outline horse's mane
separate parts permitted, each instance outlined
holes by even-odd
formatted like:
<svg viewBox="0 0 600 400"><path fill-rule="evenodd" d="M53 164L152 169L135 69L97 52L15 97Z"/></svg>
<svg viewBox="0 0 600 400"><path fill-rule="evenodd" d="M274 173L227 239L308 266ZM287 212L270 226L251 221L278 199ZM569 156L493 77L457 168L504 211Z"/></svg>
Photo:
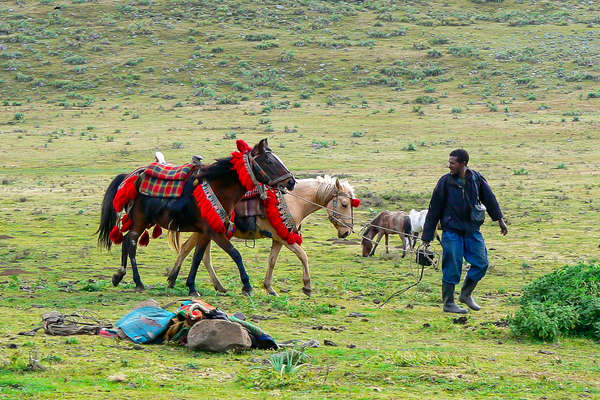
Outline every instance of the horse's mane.
<svg viewBox="0 0 600 400"><path fill-rule="evenodd" d="M211 181L222 177L228 174L234 174L232 160L232 157L218 159L212 164L200 167L197 177L201 179L205 179Z"/></svg>
<svg viewBox="0 0 600 400"><path fill-rule="evenodd" d="M323 176L317 176L315 179L317 183L317 191L315 195L315 201L320 204L327 204L333 197L334 190L336 186L336 177L325 175ZM347 180L339 180L341 186L343 191L347 193L354 199L354 189Z"/></svg>

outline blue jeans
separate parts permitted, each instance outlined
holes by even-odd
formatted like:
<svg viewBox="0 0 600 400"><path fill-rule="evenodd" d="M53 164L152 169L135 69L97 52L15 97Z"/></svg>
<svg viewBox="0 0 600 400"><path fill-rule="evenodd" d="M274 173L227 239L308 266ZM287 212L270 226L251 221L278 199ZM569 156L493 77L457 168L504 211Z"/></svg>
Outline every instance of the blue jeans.
<svg viewBox="0 0 600 400"><path fill-rule="evenodd" d="M442 237L443 256L442 260L443 282L457 285L461 280L463 258L472 265L467 274L469 278L475 281L481 280L486 273L489 263L488 255L483 236L478 231L469 236L464 236L458 233L451 231L444 231Z"/></svg>

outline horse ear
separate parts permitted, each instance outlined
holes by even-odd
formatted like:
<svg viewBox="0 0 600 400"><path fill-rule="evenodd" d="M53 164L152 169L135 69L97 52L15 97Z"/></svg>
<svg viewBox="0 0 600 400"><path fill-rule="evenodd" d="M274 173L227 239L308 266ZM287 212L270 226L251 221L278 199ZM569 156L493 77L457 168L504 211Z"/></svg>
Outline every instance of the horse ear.
<svg viewBox="0 0 600 400"><path fill-rule="evenodd" d="M338 190L342 190L342 186L339 180L340 179L336 177L335 183L336 187Z"/></svg>
<svg viewBox="0 0 600 400"><path fill-rule="evenodd" d="M254 155L265 152L265 150L268 146L267 138L264 139L263 139L255 146L254 147L252 153Z"/></svg>

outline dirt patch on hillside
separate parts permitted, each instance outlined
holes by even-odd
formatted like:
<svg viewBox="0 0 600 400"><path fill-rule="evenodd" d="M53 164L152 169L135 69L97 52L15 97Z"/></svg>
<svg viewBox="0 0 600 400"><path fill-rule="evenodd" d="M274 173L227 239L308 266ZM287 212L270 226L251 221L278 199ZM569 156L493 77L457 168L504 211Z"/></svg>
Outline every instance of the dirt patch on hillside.
<svg viewBox="0 0 600 400"><path fill-rule="evenodd" d="M32 273L18 268L7 268L5 269L0 270L0 276L9 276L25 274Z"/></svg>
<svg viewBox="0 0 600 400"><path fill-rule="evenodd" d="M14 237L7 235L0 235L0 240L7 239L11 239Z"/></svg>

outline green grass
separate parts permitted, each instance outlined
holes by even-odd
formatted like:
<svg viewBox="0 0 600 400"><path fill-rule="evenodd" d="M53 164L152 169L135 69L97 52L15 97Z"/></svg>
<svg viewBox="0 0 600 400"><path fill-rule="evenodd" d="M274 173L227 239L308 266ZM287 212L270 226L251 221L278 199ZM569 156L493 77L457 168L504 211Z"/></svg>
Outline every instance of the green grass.
<svg viewBox="0 0 600 400"><path fill-rule="evenodd" d="M598 175L598 57L600 52L598 6L590 2L458 1L345 3L313 1L310 6L298 2L204 1L11 1L0 3L0 108L0 334L0 398L195 398L206 392L213 397L244 398L280 396L286 398L559 398L600 397L597 342L560 336L555 344L515 337L505 321L518 310L522 287L566 264L590 263L598 244ZM177 346L148 346L136 351L131 344L88 335L69 338L17 335L40 325L43 312L87 309L114 323L138 302L152 296L162 304L187 298L182 276L175 289L167 288L163 272L176 258L162 237L139 251L138 260L147 293L135 293L129 269L122 286L113 289L109 279L119 265L120 251L98 252L95 235L104 191L114 176L151 162L157 149L172 163L186 163L197 153L207 162L233 152L236 138L254 144L263 137L299 177L326 173L346 176L364 202L355 214L356 231L382 209L405 210L425 208L438 178L446 172L448 152L462 146L470 151L471 165L491 183L508 219L510 235L501 238L498 227L487 220L483 227L493 267L474 293L484 310L469 314L467 324L454 324L452 315L440 313L440 271L427 270L422 283L380 309L377 302L415 280L415 266L400 257L399 238L391 238L391 254L362 259L358 245L334 243L335 231L322 210L302 225L315 294L309 299L302 294L302 268L293 253L283 249L275 271L274 289L288 289L280 298L269 297L260 289L270 247L266 240L251 248L236 240L256 290L253 298L244 298L234 263L220 251L214 251L214 264L229 294L216 294L203 270L198 273L198 287L204 299L227 311L276 317L258 323L279 341L319 339L321 347L305 350L310 357L293 375L278 375L255 369L273 353L261 351L225 355L194 353ZM37 350L44 371L28 371L29 353ZM353 310L366 314L364 318L347 317ZM325 338L338 346L324 346Z"/></svg>

